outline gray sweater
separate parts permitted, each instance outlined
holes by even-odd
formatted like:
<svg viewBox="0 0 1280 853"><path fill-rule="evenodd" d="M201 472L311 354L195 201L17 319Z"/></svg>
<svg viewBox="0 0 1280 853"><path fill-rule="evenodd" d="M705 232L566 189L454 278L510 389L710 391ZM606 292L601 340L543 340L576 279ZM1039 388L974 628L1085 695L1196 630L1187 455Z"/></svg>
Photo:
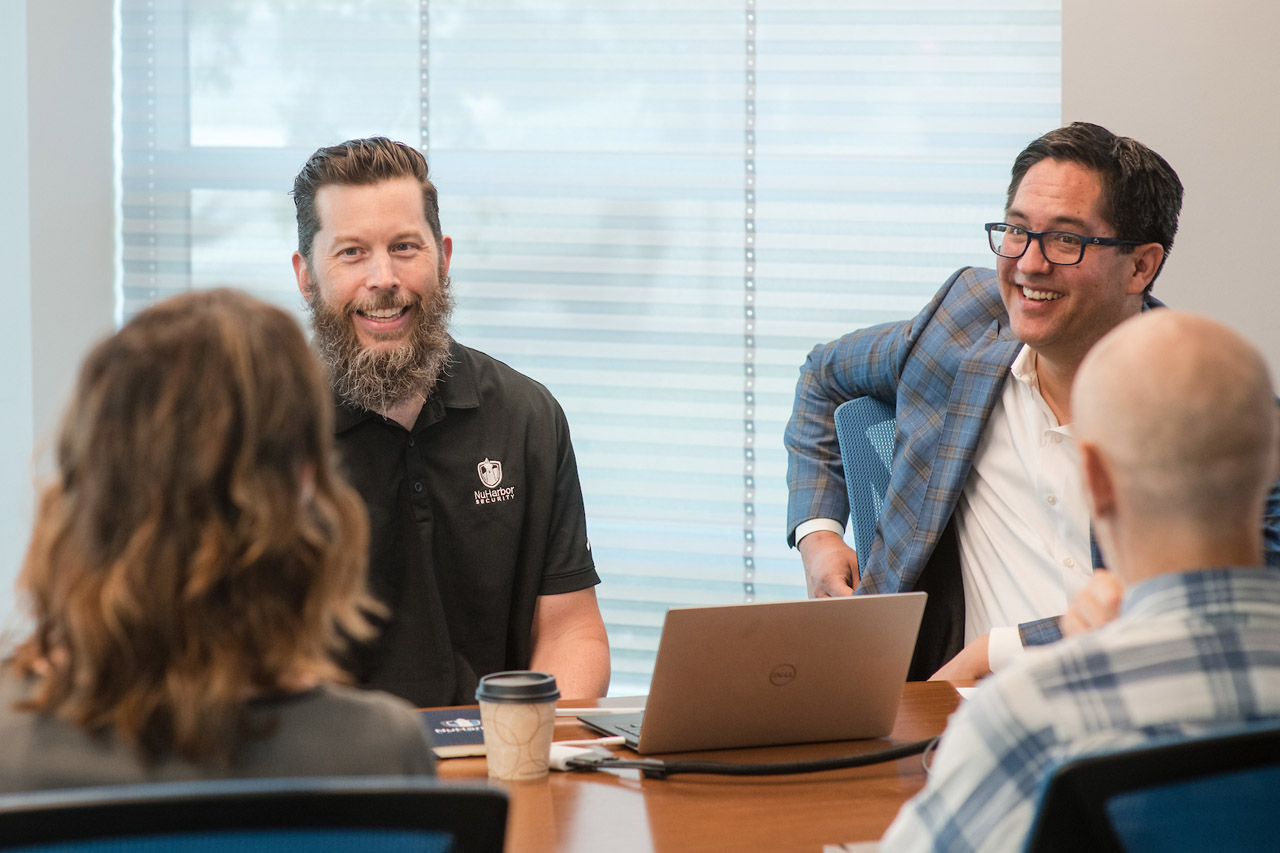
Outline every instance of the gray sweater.
<svg viewBox="0 0 1280 853"><path fill-rule="evenodd" d="M327 685L304 692L250 702L253 723L275 721L269 734L246 741L230 768L199 766L168 755L146 767L132 750L110 735L99 738L45 714L14 710L14 704L26 696L27 684L6 667L0 673L0 793L73 787L218 778L372 775L432 775L434 767L428 734L417 713L408 703L384 693Z"/></svg>

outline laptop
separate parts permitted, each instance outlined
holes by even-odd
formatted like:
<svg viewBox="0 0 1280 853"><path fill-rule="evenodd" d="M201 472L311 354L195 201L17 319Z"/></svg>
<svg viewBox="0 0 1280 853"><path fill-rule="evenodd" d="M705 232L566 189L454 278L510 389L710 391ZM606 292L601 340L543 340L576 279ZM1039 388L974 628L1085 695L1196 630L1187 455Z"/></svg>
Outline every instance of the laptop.
<svg viewBox="0 0 1280 853"><path fill-rule="evenodd" d="M926 600L923 591L896 594L705 607L670 608L665 619L645 710L642 714L583 715L578 718L594 731L624 737L629 747L643 754L884 737L892 731Z"/></svg>

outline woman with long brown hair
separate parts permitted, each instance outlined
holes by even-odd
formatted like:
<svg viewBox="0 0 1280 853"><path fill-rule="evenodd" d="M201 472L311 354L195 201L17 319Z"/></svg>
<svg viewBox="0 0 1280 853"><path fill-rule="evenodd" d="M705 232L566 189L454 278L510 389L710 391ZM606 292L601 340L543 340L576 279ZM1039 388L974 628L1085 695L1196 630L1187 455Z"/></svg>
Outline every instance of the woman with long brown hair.
<svg viewBox="0 0 1280 853"><path fill-rule="evenodd" d="M44 490L18 585L35 628L0 671L0 790L204 777L431 773L432 761L425 731L412 707L387 695L344 687L339 660L348 639L367 639L372 631L367 616L381 611L364 586L367 524L360 498L334 473L330 392L297 324L283 312L233 290L189 293L149 308L89 353L60 434L56 479Z"/></svg>

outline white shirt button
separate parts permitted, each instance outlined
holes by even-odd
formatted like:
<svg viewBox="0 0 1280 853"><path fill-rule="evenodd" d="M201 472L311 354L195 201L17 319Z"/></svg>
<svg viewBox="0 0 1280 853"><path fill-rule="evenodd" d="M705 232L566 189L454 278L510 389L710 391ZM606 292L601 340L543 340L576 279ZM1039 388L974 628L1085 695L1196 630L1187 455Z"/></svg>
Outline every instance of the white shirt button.
<svg viewBox="0 0 1280 853"><path fill-rule="evenodd" d="M1047 503L1052 506L1055 506L1057 503L1057 498L1054 494L1049 494L1046 498Z"/></svg>
<svg viewBox="0 0 1280 853"><path fill-rule="evenodd" d="M1063 565L1067 568L1072 568L1075 566L1075 562L1072 558L1068 557L1063 560Z"/></svg>

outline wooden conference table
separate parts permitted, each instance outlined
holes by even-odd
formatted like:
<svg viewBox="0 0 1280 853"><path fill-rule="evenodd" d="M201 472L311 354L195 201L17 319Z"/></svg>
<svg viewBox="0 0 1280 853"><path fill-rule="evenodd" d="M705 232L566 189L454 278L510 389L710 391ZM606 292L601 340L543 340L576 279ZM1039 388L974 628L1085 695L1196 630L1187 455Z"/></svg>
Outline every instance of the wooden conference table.
<svg viewBox="0 0 1280 853"><path fill-rule="evenodd" d="M582 851L620 853L631 851L711 851L744 850L820 852L824 845L879 840L902 804L924 785L925 777L919 754L893 762L852 769L789 776L735 777L692 774L675 776L666 780L646 779L637 770L606 770L589 773L552 772L545 780L505 785L511 797L506 846L508 853L540 853L544 851ZM914 682L906 684L894 731L889 739L689 753L669 757L764 762L793 761L868 752L937 735L960 700L952 686L944 682ZM441 760L438 773L444 778L483 778L488 774L483 757ZM555 739L564 740L596 736L572 718L557 718ZM560 701L562 706L635 704L626 700Z"/></svg>

